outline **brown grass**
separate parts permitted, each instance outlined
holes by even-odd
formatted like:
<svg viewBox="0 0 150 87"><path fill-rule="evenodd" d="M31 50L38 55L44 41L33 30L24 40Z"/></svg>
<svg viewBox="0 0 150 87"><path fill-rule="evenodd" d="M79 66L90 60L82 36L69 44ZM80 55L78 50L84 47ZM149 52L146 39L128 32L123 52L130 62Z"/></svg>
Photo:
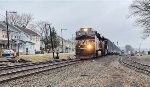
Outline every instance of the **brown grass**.
<svg viewBox="0 0 150 87"><path fill-rule="evenodd" d="M20 55L20 58L28 61L37 62L41 62L46 61L53 60L52 56L52 52L51 54L37 55ZM74 55L75 54L65 53L60 53L59 56L60 59L66 59L70 57L71 59ZM56 53L55 56L56 58Z"/></svg>

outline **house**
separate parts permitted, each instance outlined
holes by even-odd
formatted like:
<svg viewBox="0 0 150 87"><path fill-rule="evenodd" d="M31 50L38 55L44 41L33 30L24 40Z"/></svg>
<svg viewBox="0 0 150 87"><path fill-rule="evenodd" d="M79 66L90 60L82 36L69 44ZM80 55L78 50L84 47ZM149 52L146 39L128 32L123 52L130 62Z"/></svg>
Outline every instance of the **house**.
<svg viewBox="0 0 150 87"><path fill-rule="evenodd" d="M60 46L58 48L61 53L63 51L65 53L74 53L75 51L75 44L74 40L73 40L70 39L66 40L63 38L59 36L58 37L58 38L60 42ZM63 41L63 49L62 46L62 39Z"/></svg>
<svg viewBox="0 0 150 87"><path fill-rule="evenodd" d="M43 39L46 37L42 36L40 38L40 50L44 50L45 48L45 44L43 40Z"/></svg>
<svg viewBox="0 0 150 87"><path fill-rule="evenodd" d="M53 49L56 50L54 51L59 50L59 52L70 53L74 53L75 51L75 44L74 40L66 40L63 38L59 36L57 36L57 37L59 41L60 42L58 47ZM41 37L41 43L40 47L41 49L45 49L45 46L43 40L42 42L43 38L46 38L44 37L45 36ZM62 46L62 39L63 41L63 49Z"/></svg>
<svg viewBox="0 0 150 87"><path fill-rule="evenodd" d="M7 48L8 39L7 36L7 32L6 23L4 22L0 22L0 48ZM9 24L8 30L9 28L9 39L10 45L9 46L10 48L14 48L15 46L15 44L14 44L12 39L18 38L17 34L15 34L19 32L19 30L18 30L14 27L10 25Z"/></svg>
<svg viewBox="0 0 150 87"><path fill-rule="evenodd" d="M35 54L35 51L40 51L40 35L39 35L35 32L31 30L24 27L21 27L16 25L12 26L14 25L9 25L8 27L9 31L9 35L10 39L9 37L10 44L10 48L15 49L18 51L18 47L19 48L19 52L23 54ZM7 38L7 34L6 23L4 22L0 22L0 48L7 48L8 39Z"/></svg>
<svg viewBox="0 0 150 87"><path fill-rule="evenodd" d="M7 41L7 36L6 27L1 24L0 25L0 48L4 48L8 45L6 43Z"/></svg>
<svg viewBox="0 0 150 87"><path fill-rule="evenodd" d="M29 52L29 54L34 54L36 50L37 51L40 51L40 35L39 35L35 32L29 29L15 25L15 27L16 27L22 31L24 33L22 34L21 35L20 40L23 41L25 41L23 45L25 45L22 47L26 47L22 49L25 50L22 52Z"/></svg>

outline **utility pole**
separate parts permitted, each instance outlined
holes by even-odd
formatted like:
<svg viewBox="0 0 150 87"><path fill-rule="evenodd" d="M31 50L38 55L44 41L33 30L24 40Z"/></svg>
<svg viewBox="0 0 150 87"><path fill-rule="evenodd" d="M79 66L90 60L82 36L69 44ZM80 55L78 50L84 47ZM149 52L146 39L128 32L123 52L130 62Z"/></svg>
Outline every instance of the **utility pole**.
<svg viewBox="0 0 150 87"><path fill-rule="evenodd" d="M114 41L113 43L113 53L114 51Z"/></svg>
<svg viewBox="0 0 150 87"><path fill-rule="evenodd" d="M8 23L8 19L7 14L8 14L6 10L6 22L7 34L7 41L8 39L7 47L9 50L9 36Z"/></svg>
<svg viewBox="0 0 150 87"><path fill-rule="evenodd" d="M20 43L18 41L18 58L19 56L19 51Z"/></svg>
<svg viewBox="0 0 150 87"><path fill-rule="evenodd" d="M141 43L140 41L139 49L139 53L140 53Z"/></svg>
<svg viewBox="0 0 150 87"><path fill-rule="evenodd" d="M19 52L21 43L20 44L21 36L21 32L17 35L19 36L18 41L18 58L20 56Z"/></svg>
<svg viewBox="0 0 150 87"><path fill-rule="evenodd" d="M8 50L10 45L9 38L9 32L8 25L9 27L8 22L8 13L18 13L16 12L7 12L6 10L6 22L7 34L7 39L8 41L7 46Z"/></svg>
<svg viewBox="0 0 150 87"><path fill-rule="evenodd" d="M73 44L74 40L73 36L76 34L72 34L72 51L73 53L74 46L73 48L74 44L73 46L74 42Z"/></svg>
<svg viewBox="0 0 150 87"><path fill-rule="evenodd" d="M54 49L52 37L52 33L50 24L49 23L50 35L51 43L53 54L53 59L54 57Z"/></svg>
<svg viewBox="0 0 150 87"><path fill-rule="evenodd" d="M68 30L66 29L61 29L61 33L62 43L62 53L63 51L63 42L62 31L64 30Z"/></svg>

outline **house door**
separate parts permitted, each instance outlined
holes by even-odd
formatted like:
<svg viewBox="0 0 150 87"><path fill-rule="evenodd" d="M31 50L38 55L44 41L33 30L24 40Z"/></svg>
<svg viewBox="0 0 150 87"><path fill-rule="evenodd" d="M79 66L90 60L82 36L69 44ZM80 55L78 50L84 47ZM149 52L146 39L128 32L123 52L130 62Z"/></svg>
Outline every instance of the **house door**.
<svg viewBox="0 0 150 87"><path fill-rule="evenodd" d="M26 55L28 55L28 48L26 48Z"/></svg>

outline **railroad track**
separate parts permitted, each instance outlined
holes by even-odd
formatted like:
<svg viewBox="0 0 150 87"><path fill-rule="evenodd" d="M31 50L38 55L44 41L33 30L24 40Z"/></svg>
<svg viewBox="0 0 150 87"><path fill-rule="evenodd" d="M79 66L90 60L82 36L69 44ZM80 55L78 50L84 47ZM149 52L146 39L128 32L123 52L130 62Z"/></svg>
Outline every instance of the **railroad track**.
<svg viewBox="0 0 150 87"><path fill-rule="evenodd" d="M135 60L129 56L123 58L121 57L119 60L119 62L123 65L127 67L135 70L135 71L143 73L149 76L150 76L150 65L143 64Z"/></svg>
<svg viewBox="0 0 150 87"><path fill-rule="evenodd" d="M20 68L25 67L38 65L43 64L50 63L54 61L48 61L46 62L38 62L34 63L32 62L19 64L13 65L5 65L0 67L0 71L3 70L8 70L16 68Z"/></svg>
<svg viewBox="0 0 150 87"><path fill-rule="evenodd" d="M81 61L78 59L71 59L67 60L59 60L51 61L47 62L35 63L35 66L33 62L33 64L25 64L16 66L6 67L2 69L0 69L0 83L2 83L12 80L23 77L34 74L46 71L55 69L67 66L78 63Z"/></svg>

